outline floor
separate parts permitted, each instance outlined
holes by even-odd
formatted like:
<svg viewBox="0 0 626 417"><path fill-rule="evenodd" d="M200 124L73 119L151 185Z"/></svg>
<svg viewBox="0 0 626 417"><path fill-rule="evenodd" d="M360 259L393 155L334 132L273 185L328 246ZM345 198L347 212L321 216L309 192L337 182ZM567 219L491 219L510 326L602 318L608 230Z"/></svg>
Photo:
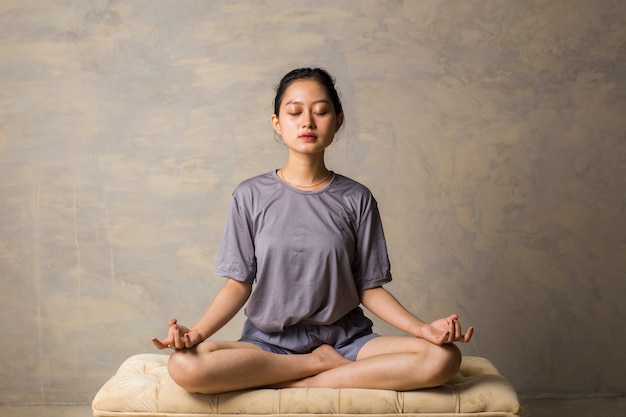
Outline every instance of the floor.
<svg viewBox="0 0 626 417"><path fill-rule="evenodd" d="M610 398L568 399L547 399L543 398L525 399L520 400L523 408L522 417L626 417L626 397L612 397ZM0 406L0 417L92 417L91 406Z"/></svg>
<svg viewBox="0 0 626 417"><path fill-rule="evenodd" d="M626 397L609 397L607 398L558 399L539 398L529 399L522 398L520 402L523 408L522 417L626 417Z"/></svg>
<svg viewBox="0 0 626 417"><path fill-rule="evenodd" d="M0 417L93 417L92 411L90 406L0 406Z"/></svg>

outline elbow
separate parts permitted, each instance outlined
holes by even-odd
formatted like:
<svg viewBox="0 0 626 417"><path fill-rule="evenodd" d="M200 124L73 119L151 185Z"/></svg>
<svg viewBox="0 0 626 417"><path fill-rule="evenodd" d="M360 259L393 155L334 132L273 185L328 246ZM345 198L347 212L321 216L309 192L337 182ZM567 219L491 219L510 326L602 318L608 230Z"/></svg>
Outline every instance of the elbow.
<svg viewBox="0 0 626 417"><path fill-rule="evenodd" d="M379 294L383 291L385 291L381 285L377 287L369 288L359 291L359 298L362 305L367 308L371 311L372 300L376 298L377 294Z"/></svg>

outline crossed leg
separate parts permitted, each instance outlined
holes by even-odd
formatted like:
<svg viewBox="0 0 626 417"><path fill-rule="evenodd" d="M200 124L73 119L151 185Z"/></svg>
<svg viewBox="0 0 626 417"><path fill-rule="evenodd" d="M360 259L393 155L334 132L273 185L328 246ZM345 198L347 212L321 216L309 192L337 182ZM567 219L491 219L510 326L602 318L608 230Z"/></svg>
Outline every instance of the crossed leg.
<svg viewBox="0 0 626 417"><path fill-rule="evenodd" d="M381 336L367 342L360 351L355 362L347 360L329 345L323 345L309 354L291 355L276 354L264 351L252 344L243 342L222 342L206 341L190 349L173 352L168 363L168 369L173 379L184 388L191 392L216 393L259 387L301 387L360 388L406 390L425 388L441 385L453 377L460 367L461 353L454 344L438 346L424 340L412 337L401 337Z"/></svg>
<svg viewBox="0 0 626 417"><path fill-rule="evenodd" d="M459 349L453 344L438 346L424 340L412 337L404 337L380 336L366 343L360 351L355 361L304 379L285 384L284 387L320 387L385 389L401 391L419 389L438 386L446 382L456 375L461 363L461 355Z"/></svg>
<svg viewBox="0 0 626 417"><path fill-rule="evenodd" d="M291 355L278 354L267 352L252 344L244 342L231 342L205 341L190 349L178 350L171 355L168 362L168 372L176 383L191 392L212 394L251 388L275 386L286 381L297 380L321 373L344 365L350 362L329 345L322 345L309 354Z"/></svg>

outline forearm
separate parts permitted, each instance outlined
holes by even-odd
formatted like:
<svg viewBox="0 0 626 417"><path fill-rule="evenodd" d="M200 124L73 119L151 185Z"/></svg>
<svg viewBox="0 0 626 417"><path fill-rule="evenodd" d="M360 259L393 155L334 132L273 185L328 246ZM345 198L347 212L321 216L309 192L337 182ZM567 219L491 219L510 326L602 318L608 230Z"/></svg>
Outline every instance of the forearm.
<svg viewBox="0 0 626 417"><path fill-rule="evenodd" d="M399 329L405 332L413 335L417 337L422 337L422 329L424 322L404 308L396 298L385 289L380 287L364 290L361 294L361 303L370 311L382 320Z"/></svg>
<svg viewBox="0 0 626 417"><path fill-rule="evenodd" d="M193 327L190 329L200 334L203 340L208 338L219 330L233 318L244 305L251 294L252 284L243 283L232 279L228 279L225 285L217 294L203 315Z"/></svg>

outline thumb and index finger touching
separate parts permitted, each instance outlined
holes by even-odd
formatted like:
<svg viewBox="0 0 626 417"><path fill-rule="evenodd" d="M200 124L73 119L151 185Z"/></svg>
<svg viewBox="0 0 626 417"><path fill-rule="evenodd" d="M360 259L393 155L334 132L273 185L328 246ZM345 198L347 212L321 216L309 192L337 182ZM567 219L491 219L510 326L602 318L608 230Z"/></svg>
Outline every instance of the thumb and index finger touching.
<svg viewBox="0 0 626 417"><path fill-rule="evenodd" d="M173 318L168 321L168 334L167 339L161 340L156 337L154 337L151 339L154 345L159 349L165 349L171 347L174 342L174 338L173 331L172 327L178 324L177 319ZM186 338L189 337L185 334Z"/></svg>

